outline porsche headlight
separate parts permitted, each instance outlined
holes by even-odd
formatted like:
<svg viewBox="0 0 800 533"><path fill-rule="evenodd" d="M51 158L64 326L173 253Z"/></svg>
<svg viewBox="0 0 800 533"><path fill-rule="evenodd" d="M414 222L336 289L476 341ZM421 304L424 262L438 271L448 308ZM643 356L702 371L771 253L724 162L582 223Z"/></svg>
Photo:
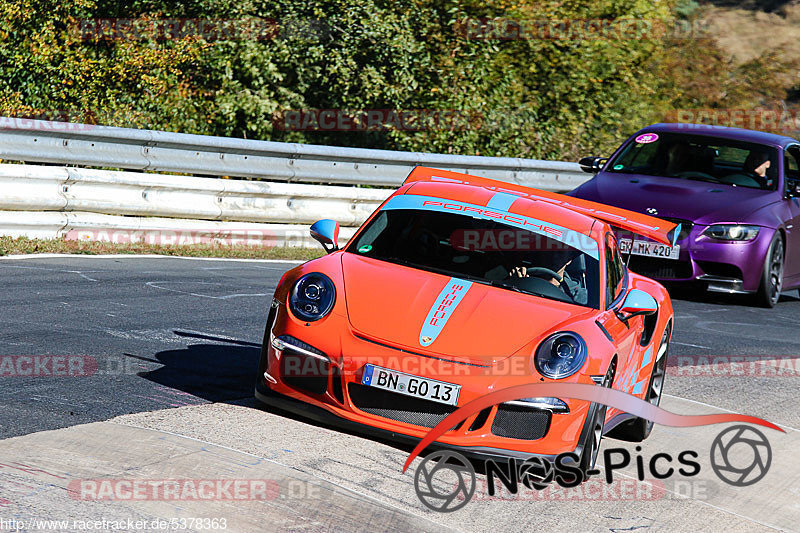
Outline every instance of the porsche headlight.
<svg viewBox="0 0 800 533"><path fill-rule="evenodd" d="M298 279L293 286L290 297L290 308L292 312L298 319L309 322L321 319L330 312L334 304L336 296L335 287L332 281L325 275L321 273L309 273Z"/></svg>
<svg viewBox="0 0 800 533"><path fill-rule="evenodd" d="M550 379L562 379L570 376L579 370L583 365L587 356L587 347L585 342L578 334L571 332L560 332L547 337L539 346L534 357L535 367L540 374Z"/></svg>
<svg viewBox="0 0 800 533"><path fill-rule="evenodd" d="M759 232L759 227L750 225L728 224L716 224L708 227L702 234L718 240L739 241L749 241L755 239Z"/></svg>

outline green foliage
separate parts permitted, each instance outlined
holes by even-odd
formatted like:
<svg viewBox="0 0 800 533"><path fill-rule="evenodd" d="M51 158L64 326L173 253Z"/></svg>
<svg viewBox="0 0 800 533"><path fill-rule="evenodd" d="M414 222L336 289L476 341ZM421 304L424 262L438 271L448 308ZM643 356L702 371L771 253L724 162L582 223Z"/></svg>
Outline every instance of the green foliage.
<svg viewBox="0 0 800 533"><path fill-rule="evenodd" d="M700 4L694 0L679 0L675 7L675 15L683 19L689 19L696 16L700 9Z"/></svg>
<svg viewBox="0 0 800 533"><path fill-rule="evenodd" d="M695 43L668 41L646 26L635 39L618 37L573 39L527 39L471 38L463 31L466 20L486 19L494 26L509 19L531 23L538 21L637 19L655 27L672 25L675 15L669 3L640 0L599 0L591 4L575 0L260 0L133 0L125 4L109 0L4 0L0 10L0 113L17 114L62 110L104 124L282 141L452 153L570 160L586 153L607 154L622 138L679 102L690 102L694 89L701 89L703 64L683 85L664 82L666 69L684 68L675 62L691 58ZM345 132L287 131L274 127L273 116L281 111L310 109L370 110L379 109L453 111L473 118L462 127L405 131L390 127L382 131ZM260 39L242 37L218 39L204 33L162 39L153 32L136 34L136 38L92 39L81 32L82 22L115 17L134 19L140 26L166 19L227 20L238 29L271 18L276 34ZM694 12L693 1L680 0L677 15L685 17Z"/></svg>
<svg viewBox="0 0 800 533"><path fill-rule="evenodd" d="M66 113L70 118L92 122L171 129L185 125L176 121L184 116L197 117L199 102L190 97L197 90L189 84L188 72L198 67L203 47L195 41L184 40L163 45L140 41L85 42L80 37L80 20L92 17L95 4L92 0L61 2L54 0L12 0L0 4L0 77L0 109L4 114L54 116Z"/></svg>

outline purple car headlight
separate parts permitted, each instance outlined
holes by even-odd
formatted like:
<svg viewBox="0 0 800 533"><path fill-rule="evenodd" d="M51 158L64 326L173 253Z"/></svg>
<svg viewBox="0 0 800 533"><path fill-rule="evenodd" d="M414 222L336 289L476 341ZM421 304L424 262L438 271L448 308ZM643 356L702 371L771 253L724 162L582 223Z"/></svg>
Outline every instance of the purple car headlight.
<svg viewBox="0 0 800 533"><path fill-rule="evenodd" d="M732 241L749 241L756 238L760 229L758 226L734 224L716 224L708 227L703 234L714 239Z"/></svg>

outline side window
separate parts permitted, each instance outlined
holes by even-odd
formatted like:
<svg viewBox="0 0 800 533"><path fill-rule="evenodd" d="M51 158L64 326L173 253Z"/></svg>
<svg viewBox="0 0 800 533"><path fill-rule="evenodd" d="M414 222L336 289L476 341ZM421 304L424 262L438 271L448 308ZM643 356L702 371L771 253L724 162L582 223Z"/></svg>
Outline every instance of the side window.
<svg viewBox="0 0 800 533"><path fill-rule="evenodd" d="M796 146L789 146L784 155L784 190L787 195L789 190L796 190L800 181L800 147Z"/></svg>
<svg viewBox="0 0 800 533"><path fill-rule="evenodd" d="M792 146L787 149L784 158L784 173L787 180L791 179L794 180L800 179L800 147Z"/></svg>
<svg viewBox="0 0 800 533"><path fill-rule="evenodd" d="M611 233L606 235L606 261L607 283L607 295L606 300L608 305L618 297L623 289L623 285L625 274L625 267L620 255L616 240Z"/></svg>

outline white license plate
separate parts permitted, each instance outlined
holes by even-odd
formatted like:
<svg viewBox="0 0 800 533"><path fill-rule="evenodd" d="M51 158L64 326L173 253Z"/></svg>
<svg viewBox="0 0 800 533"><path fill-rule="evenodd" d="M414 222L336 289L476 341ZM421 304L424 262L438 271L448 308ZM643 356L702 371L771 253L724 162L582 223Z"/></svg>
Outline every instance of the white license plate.
<svg viewBox="0 0 800 533"><path fill-rule="evenodd" d="M368 364L364 368L362 384L418 398L455 406L460 392L460 385L443 382L400 372Z"/></svg>
<svg viewBox="0 0 800 533"><path fill-rule="evenodd" d="M619 241L620 252L625 253L631 253L635 255L653 257L676 260L679 258L680 249L680 245L670 246L651 241L637 240L633 240L633 248L631 251L631 240L627 239L623 239Z"/></svg>

